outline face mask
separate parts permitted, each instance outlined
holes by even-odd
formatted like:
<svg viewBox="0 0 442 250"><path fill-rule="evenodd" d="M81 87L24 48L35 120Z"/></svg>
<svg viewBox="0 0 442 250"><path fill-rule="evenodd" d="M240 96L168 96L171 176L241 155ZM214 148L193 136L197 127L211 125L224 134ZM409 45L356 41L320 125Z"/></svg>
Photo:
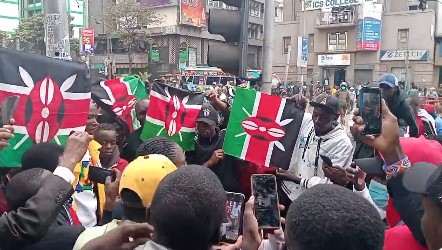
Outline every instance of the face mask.
<svg viewBox="0 0 442 250"><path fill-rule="evenodd" d="M380 209L385 210L387 205L389 196L388 194L387 187L384 185L380 183L373 180L370 183L369 187L369 191L372 198L374 202Z"/></svg>

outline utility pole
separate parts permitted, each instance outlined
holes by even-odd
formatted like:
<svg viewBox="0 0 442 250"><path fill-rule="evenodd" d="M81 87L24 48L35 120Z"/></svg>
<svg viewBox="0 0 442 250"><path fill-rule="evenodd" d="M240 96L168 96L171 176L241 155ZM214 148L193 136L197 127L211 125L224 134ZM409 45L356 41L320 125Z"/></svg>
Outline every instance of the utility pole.
<svg viewBox="0 0 442 250"><path fill-rule="evenodd" d="M68 17L66 0L44 0L43 2L45 17L45 34L46 52L46 56L66 60L72 60L70 54L69 31L69 24Z"/></svg>
<svg viewBox="0 0 442 250"><path fill-rule="evenodd" d="M262 65L262 84L260 90L264 93L270 94L272 85L272 66L273 55L274 27L275 9L275 5L274 0L266 0L264 5L265 9L264 18L264 30L263 53L263 58L265 59Z"/></svg>
<svg viewBox="0 0 442 250"><path fill-rule="evenodd" d="M410 90L411 87L409 86L411 85L409 72L409 55L408 46L406 50L405 65L406 81L406 89L407 91Z"/></svg>
<svg viewBox="0 0 442 250"><path fill-rule="evenodd" d="M239 76L245 78L247 77L247 73L248 63L247 59L248 57L248 42L249 34L248 29L249 25L250 5L250 0L245 0L241 3L243 4L241 10L242 20L241 24L242 24L241 30L240 47L241 55L239 65L240 65L239 72Z"/></svg>

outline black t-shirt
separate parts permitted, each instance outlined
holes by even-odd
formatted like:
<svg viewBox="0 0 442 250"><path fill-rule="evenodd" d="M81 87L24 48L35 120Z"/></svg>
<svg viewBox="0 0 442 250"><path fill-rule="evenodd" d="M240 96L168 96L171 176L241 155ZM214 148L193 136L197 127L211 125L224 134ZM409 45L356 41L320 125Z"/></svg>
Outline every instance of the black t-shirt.
<svg viewBox="0 0 442 250"><path fill-rule="evenodd" d="M218 149L222 149L225 135L225 130L220 130L214 138L208 139L200 139L196 141L195 150L186 152L186 160L188 164L202 165L210 159L214 151ZM224 155L224 158L215 165L210 168L218 177L223 185L224 189L229 192L238 192L240 191L236 169L235 162L235 158L228 155Z"/></svg>

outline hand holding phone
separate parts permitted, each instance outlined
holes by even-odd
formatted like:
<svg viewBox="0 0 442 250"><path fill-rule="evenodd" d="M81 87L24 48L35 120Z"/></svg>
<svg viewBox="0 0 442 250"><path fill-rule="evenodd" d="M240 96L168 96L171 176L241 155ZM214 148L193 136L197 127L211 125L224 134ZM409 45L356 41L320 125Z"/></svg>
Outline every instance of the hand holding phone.
<svg viewBox="0 0 442 250"><path fill-rule="evenodd" d="M333 167L333 164L330 158L324 155L320 155L321 158L323 162L326 166Z"/></svg>
<svg viewBox="0 0 442 250"><path fill-rule="evenodd" d="M112 170L105 169L98 167L90 166L89 169L88 178L90 181L102 184L105 184L108 176L111 176L113 183L116 179L116 173Z"/></svg>
<svg viewBox="0 0 442 250"><path fill-rule="evenodd" d="M364 131L363 132L364 135L370 135L379 136L382 132L382 106L381 101L382 101L380 88L372 88L364 87L360 90L359 101L359 113L363 120Z"/></svg>
<svg viewBox="0 0 442 250"><path fill-rule="evenodd" d="M276 176L269 174L257 174L251 176L252 188L252 192L255 199L255 204L254 208L256 217L258 222L258 227L261 229L279 229L281 225L280 224L280 217L279 202L278 198Z"/></svg>

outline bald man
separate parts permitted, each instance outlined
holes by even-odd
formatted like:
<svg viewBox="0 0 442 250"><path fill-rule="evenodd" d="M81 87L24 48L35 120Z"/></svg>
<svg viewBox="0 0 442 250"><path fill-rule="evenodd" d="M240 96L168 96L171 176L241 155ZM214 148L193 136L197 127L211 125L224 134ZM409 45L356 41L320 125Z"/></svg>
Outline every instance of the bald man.
<svg viewBox="0 0 442 250"><path fill-rule="evenodd" d="M149 100L147 99L141 99L136 103L135 108L136 116L141 125L141 127L136 130L130 135L128 136L127 141L127 145L125 146L121 155L121 157L129 162L133 161L136 157L136 152L138 148L142 142L141 138L140 140L142 130L146 119L147 110L149 105Z"/></svg>

